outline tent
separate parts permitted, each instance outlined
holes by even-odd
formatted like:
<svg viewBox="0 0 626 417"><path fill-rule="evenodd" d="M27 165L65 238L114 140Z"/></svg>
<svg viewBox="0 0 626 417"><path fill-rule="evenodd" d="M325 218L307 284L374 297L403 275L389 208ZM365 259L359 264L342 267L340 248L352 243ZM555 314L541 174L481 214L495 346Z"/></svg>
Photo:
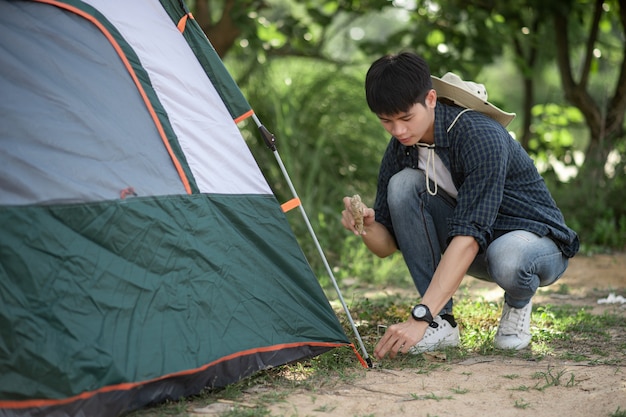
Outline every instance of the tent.
<svg viewBox="0 0 626 417"><path fill-rule="evenodd" d="M309 358L339 346L351 345L291 231L285 213L269 187L236 125L254 113L182 1L161 0L7 0L0 2L0 280L0 416L117 416L156 402L195 394L207 387L222 387L263 369Z"/></svg>

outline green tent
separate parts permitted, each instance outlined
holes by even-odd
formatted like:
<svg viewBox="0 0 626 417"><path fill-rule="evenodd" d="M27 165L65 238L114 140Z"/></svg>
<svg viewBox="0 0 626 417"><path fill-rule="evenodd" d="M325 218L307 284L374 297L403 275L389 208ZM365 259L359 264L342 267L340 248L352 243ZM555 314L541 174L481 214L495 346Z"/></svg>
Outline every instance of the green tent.
<svg viewBox="0 0 626 417"><path fill-rule="evenodd" d="M155 402L196 394L206 387L222 387L266 368L308 358L350 343L293 235L283 212L237 128L236 122L254 114L183 2L171 0L75 0L5 1L0 1L0 281L0 416L117 416Z"/></svg>

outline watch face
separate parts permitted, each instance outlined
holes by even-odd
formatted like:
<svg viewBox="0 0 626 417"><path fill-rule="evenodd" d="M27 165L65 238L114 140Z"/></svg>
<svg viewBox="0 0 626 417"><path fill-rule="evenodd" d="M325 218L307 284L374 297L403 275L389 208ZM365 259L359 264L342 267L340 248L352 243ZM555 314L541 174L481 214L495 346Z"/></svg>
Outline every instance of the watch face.
<svg viewBox="0 0 626 417"><path fill-rule="evenodd" d="M427 311L425 307L421 306L417 306L413 311L413 312L416 317L423 318L427 313Z"/></svg>

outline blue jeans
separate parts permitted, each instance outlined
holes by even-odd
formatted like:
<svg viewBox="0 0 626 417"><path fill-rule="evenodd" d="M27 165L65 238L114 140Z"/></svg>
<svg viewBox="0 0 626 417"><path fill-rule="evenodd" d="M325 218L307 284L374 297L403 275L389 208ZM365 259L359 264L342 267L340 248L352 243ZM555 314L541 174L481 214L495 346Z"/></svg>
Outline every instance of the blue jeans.
<svg viewBox="0 0 626 417"><path fill-rule="evenodd" d="M428 288L435 270L447 246L448 230L448 220L452 215L456 205L456 201L439 188L437 195L433 196L427 192L424 173L419 170L407 168L394 175L391 179L388 188L388 202L396 240L419 294L423 296ZM503 233L489 244L486 250L478 255L468 270L467 274L483 280L494 282L505 290L505 302L511 307L522 308L530 301L539 287L552 284L563 274L568 264L568 258L563 255L555 243L549 237L542 237L523 230L517 230ZM438 314L452 313L453 300L451 298Z"/></svg>

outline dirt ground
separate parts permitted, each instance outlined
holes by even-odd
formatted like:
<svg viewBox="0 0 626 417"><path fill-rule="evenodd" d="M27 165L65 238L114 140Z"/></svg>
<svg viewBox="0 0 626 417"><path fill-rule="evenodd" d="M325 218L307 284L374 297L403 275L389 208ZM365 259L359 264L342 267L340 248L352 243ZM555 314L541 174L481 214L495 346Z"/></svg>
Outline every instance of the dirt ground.
<svg viewBox="0 0 626 417"><path fill-rule="evenodd" d="M462 416L534 416L551 417L624 416L626 412L626 334L621 331L613 335L611 357L603 356L593 363L570 361L548 356L540 360L528 360L521 356L477 356L455 362L444 361L427 369L407 369L395 370L375 368L365 371L364 376L313 390L296 390L283 401L277 402L270 407L272 416L347 416L351 417ZM595 315L607 310L616 312L626 318L626 303L597 303L612 294L626 296L626 254L579 256L571 260L570 266L559 283L567 286L567 291L541 290L534 299L534 305L564 303L593 309ZM467 278L467 285L472 296L497 299L503 294L491 284Z"/></svg>

